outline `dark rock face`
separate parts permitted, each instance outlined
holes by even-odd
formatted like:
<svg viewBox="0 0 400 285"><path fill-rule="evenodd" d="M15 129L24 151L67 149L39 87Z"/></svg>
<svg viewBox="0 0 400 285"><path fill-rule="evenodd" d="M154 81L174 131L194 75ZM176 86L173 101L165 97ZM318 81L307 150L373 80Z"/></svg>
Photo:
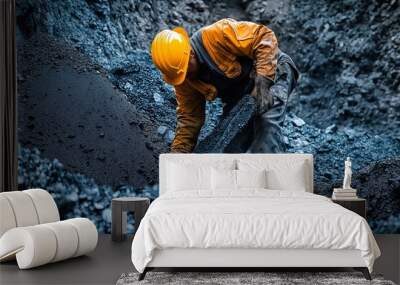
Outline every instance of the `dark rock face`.
<svg viewBox="0 0 400 285"><path fill-rule="evenodd" d="M368 199L368 217L375 221L386 220L396 214L400 214L400 176L398 175L400 172L400 156L396 159L392 159L376 162L358 172L353 179L354 188L355 186L359 190L360 196Z"/></svg>
<svg viewBox="0 0 400 285"><path fill-rule="evenodd" d="M171 1L38 1L25 0L17 2L19 110L19 136L22 149L19 156L19 188L41 187L50 191L55 197L63 217L82 216L91 218L101 231L109 232L110 227L109 220L111 195L142 195L152 189L152 198L157 190L159 153L166 152L173 138L176 121L175 112L176 104L172 87L164 83L152 63L148 51L150 41L159 29L180 22L192 33L210 18L208 7L203 1L190 0L183 3ZM207 117L206 124L201 133L201 137L207 135L216 124L222 104L216 101L207 104ZM93 182L102 194L94 203L92 197L80 199L79 193L90 187ZM217 3L209 3L221 10L225 7ZM53 79L47 82L42 82L50 73ZM54 161L61 167L53 168ZM56 100L49 105L49 98ZM62 179L67 176L72 179Z"/></svg>
<svg viewBox="0 0 400 285"><path fill-rule="evenodd" d="M191 32L206 22L209 16L209 9L202 0L189 0L178 3L173 1L132 0L124 1L93 0L64 1L60 0L52 1L23 0L18 2L18 22L23 27L22 31L30 35L38 31L48 34L65 41L78 48L96 62L106 68L111 67L114 60L126 56L136 49L148 50L150 41L160 29L179 24L184 25Z"/></svg>
<svg viewBox="0 0 400 285"><path fill-rule="evenodd" d="M58 158L69 171L79 172L96 179L97 183L107 184L115 187L121 184L129 184L135 187L157 184L158 177L156 167L159 153L166 151L167 147L158 137L155 131L149 132L145 129L154 129L154 122L131 105L124 94L117 89L107 78L104 70L74 50L44 35L36 35L35 40L27 40L19 46L18 60L20 68L19 72L28 79L19 83L19 96L18 100L19 118L19 142L25 147L36 147L49 159ZM147 149L148 144L152 145L152 150Z"/></svg>
<svg viewBox="0 0 400 285"><path fill-rule="evenodd" d="M371 226L375 232L384 233L398 233L400 229L400 223L399 219L400 213L400 157L397 158L379 161L374 163L362 169L355 174L352 179L352 184L354 188L358 189L358 195L363 198L367 199L367 217L371 224ZM341 181L337 181L329 185L330 189L341 186Z"/></svg>
<svg viewBox="0 0 400 285"><path fill-rule="evenodd" d="M356 132L347 133L343 131L335 130L334 126L324 129L317 128L305 123L299 126L298 117L293 114L289 114L285 123L284 133L287 138L287 152L293 152L310 153L314 154L315 182L317 185L316 189L317 193L330 194L333 188L327 189L319 186L325 183L330 184L332 180L342 179L344 172L344 161L348 155L352 160L353 171L357 172L371 163L377 161L393 157L398 157L400 153L400 146L397 140L387 135L372 135L368 133Z"/></svg>
<svg viewBox="0 0 400 285"><path fill-rule="evenodd" d="M251 126L256 110L255 98L249 95L245 95L227 115L221 118L219 122L212 132L202 140L200 142L195 149L194 152L201 153L238 153L245 152L251 143Z"/></svg>
<svg viewBox="0 0 400 285"><path fill-rule="evenodd" d="M301 78L289 105L289 114L285 129L288 151L313 153L315 160L315 192L330 196L333 188L340 186L343 173L343 162L348 155L353 159L354 187L359 190L359 195L368 199L368 219L375 232L399 232L399 189L397 181L400 177L398 169L400 150L400 75L398 69L400 58L400 9L398 1L385 2L377 1L310 1L306 0L294 1L288 0L282 1L244 0L249 18L254 21L264 23L273 29L278 37L281 49L291 55L301 71ZM295 122L299 119L303 121L300 125Z"/></svg>
<svg viewBox="0 0 400 285"><path fill-rule="evenodd" d="M37 146L48 158L61 158L68 171L80 171L102 183L110 184L114 186L120 183L130 183L136 187L156 183L157 178L158 154L167 151L175 135L176 118L175 114L176 102L172 87L164 83L159 73L153 65L148 52L150 41L160 29L180 23L186 27L190 34L207 22L213 22L209 12L212 7L214 11L225 11L225 6L212 1L206 5L203 1L190 0L177 3L173 1L115 1L111 3L105 0L87 1L36 1L26 0L17 2L18 14L17 20L18 28L19 65L23 67L19 71L20 84L22 96L20 102L21 106L26 105L20 117L20 125L25 126L30 130L21 129L20 134L22 144L28 147ZM145 170L137 176L127 173L127 169L133 170L130 165L117 158L120 174L110 172L111 168L105 164L110 163L109 152L99 151L82 143L82 150L87 158L86 166L82 169L67 160L72 159L67 151L57 156L48 151L48 146L43 141L43 135L48 138L48 129L42 130L38 126L46 124L46 120L37 117L35 122L27 123L33 102L39 99L36 94L32 94L30 84L38 77L45 76L45 69L62 69L66 64L79 72L90 72L105 75L111 83L121 91L132 105L125 108L131 108L133 117L126 119L133 130L131 134L135 134L134 129L139 128L146 138L147 148L153 148L154 158L137 160L131 159L131 163ZM216 125L221 112L221 102L207 102L207 118L199 138L206 137ZM72 138L68 140L58 140L51 143L54 150L67 149L71 152ZM93 106L92 113L96 114L96 109L105 109L102 116L116 118L119 114L114 115L108 106ZM107 140L112 139L99 128L98 138ZM82 137L82 129L78 128L69 135ZM135 141L124 135L122 141L132 145ZM125 147L122 152L113 145L115 154L133 149ZM167 129L160 135L157 131L159 127ZM60 88L60 94L68 91ZM142 153L136 147L134 153ZM238 9L235 4L231 9Z"/></svg>
<svg viewBox="0 0 400 285"><path fill-rule="evenodd" d="M362 133L347 134L343 132L334 131L335 127L331 127L324 130L305 124L299 127L295 122L298 118L291 114L285 124L285 134L288 139L288 152L301 152L314 154L314 193L331 197L333 188L340 188L342 184L342 179L344 172L344 161L349 154L352 158L353 166L353 173L352 186L358 190L358 196L366 198L368 202L367 216L374 233L398 233L400 229L398 217L400 213L399 186L400 173L399 169L400 157L400 147L396 139L383 135L379 136Z"/></svg>
<svg viewBox="0 0 400 285"><path fill-rule="evenodd" d="M133 188L132 186L123 185L114 189L110 186L98 185L93 178L89 178L79 173L73 173L66 171L63 165L57 159L49 160L41 157L39 150L35 149L30 150L25 148L20 148L18 164L19 169L18 182L20 189L35 188L39 187L45 189L50 192L55 200L60 212L61 218L66 219L76 217L86 217L93 221L100 232L110 233L111 227L111 202L112 198L123 196L145 196L153 199L158 196L158 187ZM132 219L128 228L132 233L133 227Z"/></svg>
<svg viewBox="0 0 400 285"><path fill-rule="evenodd" d="M167 152L175 134L176 118L175 114L176 102L172 87L164 83L159 73L152 64L149 52L150 41L160 29L181 25L191 34L199 28L221 18L227 17L264 23L276 32L282 50L292 56L302 73L298 86L290 98L287 120L283 131L288 152L303 152L315 154L315 192L330 196L333 187L339 186L343 171L343 162L348 155L353 159L354 185L369 202L369 221L375 232L400 232L399 186L400 124L400 77L398 69L400 62L400 7L397 1L384 2L307 0L291 1L236 0L232 1L198 0L167 1L145 0L108 1L104 0L42 0L17 0L19 103L22 109L19 113L21 151L19 156L20 188L43 187L55 196L63 217L86 216L95 221L101 231L109 231L109 205L111 198L120 195L141 195L156 196L157 185L158 153ZM206 123L201 132L196 152L241 152L251 136L248 132L254 107L248 98L243 98L231 114L222 118L222 101L207 102ZM63 99L78 95L79 87L69 91L68 84L72 84L71 73L96 83L97 88L88 89L100 96L105 93L101 100L94 96L84 107L74 104L53 104L53 113L61 115L50 118L37 113L46 101L46 92L35 92L39 83L48 73L53 74L69 70L65 81L58 80L53 93ZM102 118L99 122L93 121L91 131L85 130L87 119L84 110ZM105 98L113 93L113 104L106 104ZM62 135L52 125L69 131ZM76 124L71 125L65 109ZM86 137L92 137L91 143L84 142ZM78 153L83 157L71 156L71 152Z"/></svg>
<svg viewBox="0 0 400 285"><path fill-rule="evenodd" d="M244 1L247 5L246 10L252 20L266 24L275 31L279 39L281 48L292 56L302 73L298 88L290 109L307 122L321 128L325 128L332 124L336 124L340 128L346 127L366 130L375 134L381 134L383 129L385 133L399 138L400 122L398 118L400 109L400 74L398 70L400 59L400 24L397 20L400 16L400 6L398 1L383 2L379 1L310 1L306 0L294 1L289 0L277 1L248 0Z"/></svg>
<svg viewBox="0 0 400 285"><path fill-rule="evenodd" d="M18 14L17 19L21 32L26 35L30 36L39 31L55 37L64 41L77 48L97 63L107 69L112 69L116 60L125 59L137 49L148 51L151 41L157 32L168 27L183 26L191 34L203 26L229 15L237 19L245 17L239 0L229 1L229 4L213 0L183 0L179 1L131 0L119 1L97 0L56 0L50 1L22 0L17 3Z"/></svg>

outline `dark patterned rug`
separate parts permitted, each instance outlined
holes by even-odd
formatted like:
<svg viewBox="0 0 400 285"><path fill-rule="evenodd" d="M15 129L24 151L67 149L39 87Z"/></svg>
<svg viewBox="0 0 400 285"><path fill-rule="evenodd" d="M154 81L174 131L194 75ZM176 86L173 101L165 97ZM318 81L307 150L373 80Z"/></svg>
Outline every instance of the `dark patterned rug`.
<svg viewBox="0 0 400 285"><path fill-rule="evenodd" d="M154 284L161 285L165 284L178 285L192 284L235 285L257 284L276 285L295 285L299 284L334 285L356 285L360 284L377 285L396 285L392 281L384 280L382 276L378 275L372 275L373 281L366 280L361 273L357 272L267 272L148 272L144 280L138 282L138 273L132 273L122 274L116 285L139 285Z"/></svg>

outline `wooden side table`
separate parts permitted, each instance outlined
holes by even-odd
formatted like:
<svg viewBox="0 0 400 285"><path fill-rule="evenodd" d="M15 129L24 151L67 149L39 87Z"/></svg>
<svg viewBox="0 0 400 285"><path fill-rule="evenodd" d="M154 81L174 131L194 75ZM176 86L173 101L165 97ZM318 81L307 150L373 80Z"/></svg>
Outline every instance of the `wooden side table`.
<svg viewBox="0 0 400 285"><path fill-rule="evenodd" d="M353 198L351 199L332 199L333 202L338 204L345 208L350 210L358 214L364 218L366 218L366 200L362 198Z"/></svg>
<svg viewBox="0 0 400 285"><path fill-rule="evenodd" d="M150 200L148 198L138 197L122 197L112 199L112 241L122 241L126 239L127 217L127 212L133 212L135 221L135 233L150 204Z"/></svg>

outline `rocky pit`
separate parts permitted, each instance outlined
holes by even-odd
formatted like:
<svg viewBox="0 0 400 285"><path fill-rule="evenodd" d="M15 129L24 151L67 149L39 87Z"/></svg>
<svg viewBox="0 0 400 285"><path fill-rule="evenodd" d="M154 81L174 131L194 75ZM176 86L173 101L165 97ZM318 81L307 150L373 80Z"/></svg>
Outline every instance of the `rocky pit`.
<svg viewBox="0 0 400 285"><path fill-rule="evenodd" d="M327 1L262 1L258 0L228 1L201 0L165 1L122 1L93 0L47 1L22 0L17 2L19 111L19 188L41 187L50 191L56 199L63 217L84 216L93 219L101 231L108 232L110 228L110 199L122 195L145 195L152 198L157 197L158 155L167 151L174 135L176 102L172 88L164 83L151 62L148 50L152 38L160 29L181 25L191 33L202 26L224 17L260 22L267 25L276 32L282 49L293 57L302 74L298 86L291 97L284 131L287 151L313 153L315 158L315 192L329 196L333 187L339 186L343 171L343 161L348 155L353 159L354 186L359 189L359 195L368 199L368 220L375 232L400 233L400 48L400 9L398 1L361 1L349 0L338 3ZM241 113L220 121L222 103L217 101L208 104L206 124L202 131L197 150L201 152L241 152L235 146L246 138L246 126L251 120L252 107L246 99L237 108Z"/></svg>

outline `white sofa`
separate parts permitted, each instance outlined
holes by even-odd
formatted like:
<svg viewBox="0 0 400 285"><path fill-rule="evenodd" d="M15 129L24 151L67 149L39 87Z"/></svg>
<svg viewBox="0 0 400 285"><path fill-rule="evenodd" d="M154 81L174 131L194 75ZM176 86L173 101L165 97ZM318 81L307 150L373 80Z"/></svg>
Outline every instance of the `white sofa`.
<svg viewBox="0 0 400 285"><path fill-rule="evenodd" d="M61 221L57 207L52 197L47 191L40 189L29 189L31 190L7 192L0 193L0 262L16 259L20 269L26 269L83 255L95 249L97 244L98 236L97 230L94 224L89 220L85 218L77 218Z"/></svg>

